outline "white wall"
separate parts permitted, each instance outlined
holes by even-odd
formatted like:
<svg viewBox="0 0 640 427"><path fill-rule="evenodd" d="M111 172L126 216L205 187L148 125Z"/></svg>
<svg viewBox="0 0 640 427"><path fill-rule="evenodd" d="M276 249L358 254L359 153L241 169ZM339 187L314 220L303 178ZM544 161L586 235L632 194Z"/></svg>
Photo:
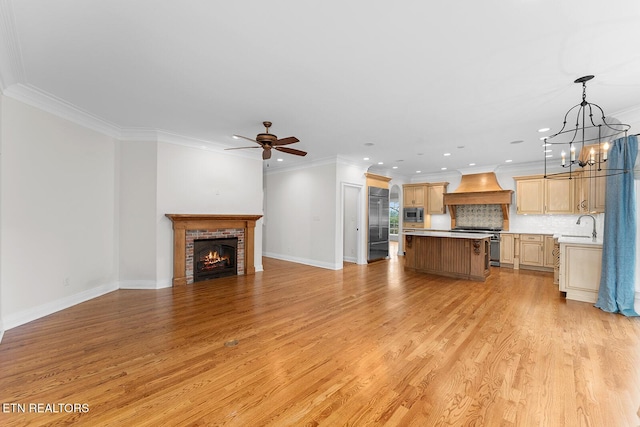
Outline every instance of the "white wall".
<svg viewBox="0 0 640 427"><path fill-rule="evenodd" d="M263 161L258 155L250 158L226 154L223 150L214 151L160 142L157 147L157 206L155 216L157 243L156 260L157 264L156 279L161 287L170 285L173 274L173 234L171 222L164 214L170 213L207 214L242 214L263 215ZM262 271L262 219L256 223L255 236L255 256L256 271Z"/></svg>
<svg viewBox="0 0 640 427"><path fill-rule="evenodd" d="M0 250L2 269L0 274L1 308L5 329L10 328L117 288L117 225L115 212L116 182L115 169L116 143L113 139L7 97L3 97L0 120L2 124L1 133L0 228L2 235Z"/></svg>
<svg viewBox="0 0 640 427"><path fill-rule="evenodd" d="M265 184L267 201L265 211L265 244L264 255L270 257L326 268L335 269L342 269L342 240L336 242L340 223L336 220L339 216L337 200L339 192L336 176L336 162L331 162L318 165L310 165L302 169L288 170L270 173L265 176Z"/></svg>
<svg viewBox="0 0 640 427"><path fill-rule="evenodd" d="M222 149L197 149L182 143L120 141L3 95L0 100L0 312L0 338L3 331L119 288L158 288L171 285L173 237L171 223L164 213L262 214L262 160L258 157L244 157L226 154ZM262 270L262 229L259 221L256 230L256 270Z"/></svg>
<svg viewBox="0 0 640 427"><path fill-rule="evenodd" d="M149 141L140 142L128 141L119 143L119 216L120 220L119 235L119 282L121 288L158 288L156 273L157 263L156 253L157 241L156 232L157 170L157 143Z"/></svg>

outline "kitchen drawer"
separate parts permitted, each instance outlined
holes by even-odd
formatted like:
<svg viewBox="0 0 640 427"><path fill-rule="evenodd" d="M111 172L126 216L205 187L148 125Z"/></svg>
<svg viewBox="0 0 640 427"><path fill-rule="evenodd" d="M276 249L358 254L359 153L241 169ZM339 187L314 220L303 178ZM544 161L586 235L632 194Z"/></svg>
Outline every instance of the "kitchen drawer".
<svg viewBox="0 0 640 427"><path fill-rule="evenodd" d="M532 242L543 242L543 235L531 234L521 234L520 237L521 241Z"/></svg>

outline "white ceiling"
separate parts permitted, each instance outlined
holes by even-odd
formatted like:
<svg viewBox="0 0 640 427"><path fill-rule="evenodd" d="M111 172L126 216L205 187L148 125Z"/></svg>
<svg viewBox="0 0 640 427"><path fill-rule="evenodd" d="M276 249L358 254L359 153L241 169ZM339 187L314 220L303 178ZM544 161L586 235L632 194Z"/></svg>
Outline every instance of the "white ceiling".
<svg viewBox="0 0 640 427"><path fill-rule="evenodd" d="M587 100L599 104L610 117L640 108L640 3L636 0L473 0L445 2L364 0L309 2L290 0L255 1L165 0L0 0L4 64L0 69L5 94L22 87L86 112L126 132L154 129L230 147L246 146L247 142L230 138L235 133L251 137L263 130L261 121L273 121L272 132L281 137L295 135L301 142L289 147L309 151L304 159L283 153L284 162L269 161L272 167L309 163L337 156L353 162L399 166L395 173L403 175L466 169L472 161L481 169L511 160L515 163L543 160L539 128L548 127L558 132L566 111L581 100L581 87L572 81L589 73L597 76L587 85ZM258 158L261 150L248 150Z"/></svg>

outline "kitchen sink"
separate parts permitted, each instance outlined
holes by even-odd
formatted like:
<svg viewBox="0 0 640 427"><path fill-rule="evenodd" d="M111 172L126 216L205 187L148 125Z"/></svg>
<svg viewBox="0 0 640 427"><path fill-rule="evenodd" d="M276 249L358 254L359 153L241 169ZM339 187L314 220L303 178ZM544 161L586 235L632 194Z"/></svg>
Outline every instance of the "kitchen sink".
<svg viewBox="0 0 640 427"><path fill-rule="evenodd" d="M574 238L580 238L591 239L592 237L590 236L580 235L562 234L561 237Z"/></svg>

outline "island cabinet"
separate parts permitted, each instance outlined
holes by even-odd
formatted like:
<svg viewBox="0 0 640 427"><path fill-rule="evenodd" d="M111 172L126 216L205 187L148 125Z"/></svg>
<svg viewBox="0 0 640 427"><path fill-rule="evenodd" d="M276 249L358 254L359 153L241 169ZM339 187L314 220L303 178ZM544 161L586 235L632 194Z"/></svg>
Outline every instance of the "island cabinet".
<svg viewBox="0 0 640 427"><path fill-rule="evenodd" d="M484 281L490 273L489 260L490 236L486 235L459 233L437 232L416 232L405 234L405 270L414 271L471 280Z"/></svg>

